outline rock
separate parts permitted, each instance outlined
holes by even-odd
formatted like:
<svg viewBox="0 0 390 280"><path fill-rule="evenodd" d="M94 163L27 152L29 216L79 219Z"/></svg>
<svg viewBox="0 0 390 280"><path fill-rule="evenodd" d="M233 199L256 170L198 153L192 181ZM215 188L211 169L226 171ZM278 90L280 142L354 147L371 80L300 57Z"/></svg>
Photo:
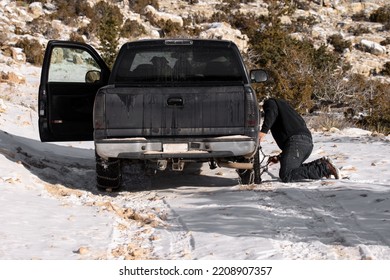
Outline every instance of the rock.
<svg viewBox="0 0 390 280"><path fill-rule="evenodd" d="M358 45L358 49L359 48L367 52L371 53L375 55L382 55L386 54L386 47L383 46L378 43L369 40L363 39L362 39Z"/></svg>
<svg viewBox="0 0 390 280"><path fill-rule="evenodd" d="M61 63L64 59L64 53L62 48L55 48L53 51L51 58L51 63L55 64L56 63Z"/></svg>
<svg viewBox="0 0 390 280"><path fill-rule="evenodd" d="M158 21L162 21L166 22L170 19L173 23L180 24L178 25L182 27L183 25L183 20L181 16L176 15L164 12L160 12L156 10L153 6L149 5L144 8L145 13L152 17L153 21L158 22Z"/></svg>
<svg viewBox="0 0 390 280"><path fill-rule="evenodd" d="M301 33L291 33L289 36L293 39L299 41L303 41L304 39L304 35Z"/></svg>
<svg viewBox="0 0 390 280"><path fill-rule="evenodd" d="M87 247L81 246L83 247L81 247L78 249L72 252L82 255L86 255L85 254L89 253L89 248Z"/></svg>
<svg viewBox="0 0 390 280"><path fill-rule="evenodd" d="M76 64L81 64L79 65L83 64L83 60L80 55L74 55L73 58L73 63Z"/></svg>
<svg viewBox="0 0 390 280"><path fill-rule="evenodd" d="M248 46L248 38L245 34L244 36L239 30L231 28L230 24L223 22L215 22L211 24L204 24L203 26L206 30L200 33L199 38L210 39L219 39L230 40L234 42L242 52L246 53Z"/></svg>
<svg viewBox="0 0 390 280"><path fill-rule="evenodd" d="M348 12L353 15L354 14L363 13L367 15L369 15L372 11L376 10L381 6L375 3L370 3L366 1L363 1L359 3L351 3L348 7Z"/></svg>
<svg viewBox="0 0 390 280"><path fill-rule="evenodd" d="M322 27L318 26L314 26L311 31L311 36L315 39L319 40L323 42L326 42L327 37L327 33L325 29Z"/></svg>
<svg viewBox="0 0 390 280"><path fill-rule="evenodd" d="M335 127L331 127L329 130L330 133L336 133L340 132L340 129L339 129Z"/></svg>
<svg viewBox="0 0 390 280"><path fill-rule="evenodd" d="M49 10L47 11L52 12L56 11L57 8L56 8L55 4L51 3L44 3L43 5L44 9Z"/></svg>
<svg viewBox="0 0 390 280"><path fill-rule="evenodd" d="M359 63L356 62L353 66L351 70L354 73L359 74L363 76L368 77L371 75L371 71L372 69L365 64Z"/></svg>
<svg viewBox="0 0 390 280"><path fill-rule="evenodd" d="M364 12L364 3L351 3L349 7L349 12L352 14L357 14L363 12Z"/></svg>
<svg viewBox="0 0 390 280"><path fill-rule="evenodd" d="M291 25L292 23L292 21L290 17L285 15L284 15L280 17L280 22L284 25Z"/></svg>
<svg viewBox="0 0 390 280"><path fill-rule="evenodd" d="M29 11L33 18L38 18L43 15L45 14L43 8L42 3L40 2L34 2L29 5Z"/></svg>
<svg viewBox="0 0 390 280"><path fill-rule="evenodd" d="M318 2L322 2L323 4L323 6L328 7L332 7L332 8L336 7L340 5L340 1L338 0L322 0Z"/></svg>
<svg viewBox="0 0 390 280"><path fill-rule="evenodd" d="M59 20L54 20L50 23L52 23L52 26L54 30L56 30L59 34L63 34L64 32L64 27L63 23ZM84 25L79 25L82 26Z"/></svg>
<svg viewBox="0 0 390 280"><path fill-rule="evenodd" d="M13 57L14 61L21 63L25 63L26 61L26 56L22 49L21 48L17 48L11 47L12 55L12 59Z"/></svg>

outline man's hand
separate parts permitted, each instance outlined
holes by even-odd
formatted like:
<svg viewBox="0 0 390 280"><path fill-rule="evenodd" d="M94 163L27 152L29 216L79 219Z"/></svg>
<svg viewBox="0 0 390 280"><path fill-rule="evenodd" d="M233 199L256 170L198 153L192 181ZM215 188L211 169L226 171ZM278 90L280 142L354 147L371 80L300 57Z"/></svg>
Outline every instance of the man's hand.
<svg viewBox="0 0 390 280"><path fill-rule="evenodd" d="M265 137L267 134L263 132L259 132L259 142L262 142Z"/></svg>
<svg viewBox="0 0 390 280"><path fill-rule="evenodd" d="M271 156L268 158L268 162L266 163L271 164L275 164L279 162L280 160L281 155L279 154L280 155Z"/></svg>

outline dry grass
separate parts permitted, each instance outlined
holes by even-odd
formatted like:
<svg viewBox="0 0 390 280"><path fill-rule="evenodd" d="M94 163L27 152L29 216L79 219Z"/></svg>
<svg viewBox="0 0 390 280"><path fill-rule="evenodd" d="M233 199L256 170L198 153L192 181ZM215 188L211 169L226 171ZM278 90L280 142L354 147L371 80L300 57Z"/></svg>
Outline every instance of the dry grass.
<svg viewBox="0 0 390 280"><path fill-rule="evenodd" d="M350 121L346 119L345 119L343 115L324 112L319 112L318 115L314 115L309 117L307 117L307 123L309 127L317 131L329 131L332 129L336 128L340 130L350 127L355 127L356 125Z"/></svg>

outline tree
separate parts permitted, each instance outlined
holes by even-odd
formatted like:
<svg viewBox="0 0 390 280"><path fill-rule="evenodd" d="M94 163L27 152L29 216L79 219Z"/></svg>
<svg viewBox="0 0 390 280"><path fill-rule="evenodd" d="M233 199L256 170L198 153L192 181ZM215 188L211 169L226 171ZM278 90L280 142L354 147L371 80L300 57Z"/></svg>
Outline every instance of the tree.
<svg viewBox="0 0 390 280"><path fill-rule="evenodd" d="M100 41L100 46L99 50L101 51L103 59L104 59L109 67L113 67L112 66L115 60L118 49L119 40L120 28L123 22L123 16L120 11L118 7L109 4L103 1L96 3L94 8L95 12L95 16L93 20L99 23L96 27L96 34Z"/></svg>
<svg viewBox="0 0 390 280"><path fill-rule="evenodd" d="M280 23L280 16L291 14L294 10L294 6L288 1L269 1L269 16L261 19L261 23L257 32L252 35L250 39L253 50L257 55L257 59L256 64L263 68L269 69L272 77L272 84L268 86L268 91L271 92L272 96L282 98L287 100L299 111L304 112L311 108L312 104L311 98L314 86L312 56L311 58L312 47L305 42L299 41L291 37L288 28Z"/></svg>
<svg viewBox="0 0 390 280"><path fill-rule="evenodd" d="M337 94L337 90L330 92L327 88L323 86L325 81L333 82L337 79L341 79L334 70L338 67L340 60L340 56L327 50L326 46L315 48L312 43L304 38L298 39L290 35L295 28L296 22L289 25L283 25L280 20L281 15L290 15L294 12L295 4L289 1L269 1L269 13L268 17L261 18L257 31L250 35L251 51L252 56L256 65L269 70L271 74L272 82L265 86L259 85L259 93L264 92L270 95L288 100L300 113L309 111L315 104L326 100L332 102L333 100L327 100L328 98L340 98Z"/></svg>

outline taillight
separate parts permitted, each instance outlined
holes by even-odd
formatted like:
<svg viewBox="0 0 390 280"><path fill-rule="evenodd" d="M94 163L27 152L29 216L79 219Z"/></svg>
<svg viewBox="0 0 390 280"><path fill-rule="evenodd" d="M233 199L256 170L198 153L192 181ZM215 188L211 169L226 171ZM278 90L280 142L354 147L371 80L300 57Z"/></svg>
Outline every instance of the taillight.
<svg viewBox="0 0 390 280"><path fill-rule="evenodd" d="M106 128L105 119L105 94L101 91L99 91L96 95L94 103L93 115L94 121L94 128L95 130L100 129L104 129Z"/></svg>
<svg viewBox="0 0 390 280"><path fill-rule="evenodd" d="M246 87L245 89L246 99L245 97L246 103L245 102L246 108L245 107L246 112L246 122L245 120L246 127L254 127L259 126L259 111L255 94L252 88L250 87Z"/></svg>

